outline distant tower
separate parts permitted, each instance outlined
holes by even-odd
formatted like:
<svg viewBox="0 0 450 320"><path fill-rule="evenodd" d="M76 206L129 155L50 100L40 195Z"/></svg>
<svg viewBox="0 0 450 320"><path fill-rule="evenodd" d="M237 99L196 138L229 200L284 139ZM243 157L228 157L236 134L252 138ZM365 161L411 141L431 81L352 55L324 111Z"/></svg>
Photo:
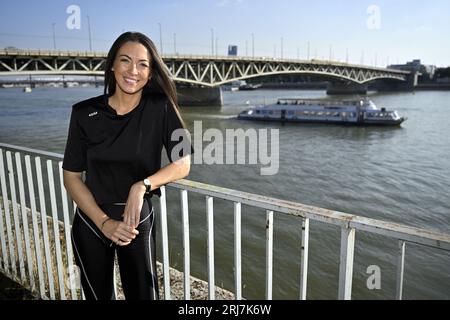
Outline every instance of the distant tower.
<svg viewBox="0 0 450 320"><path fill-rule="evenodd" d="M231 56L237 56L237 52L238 48L237 45L229 45L228 48L228 55Z"/></svg>

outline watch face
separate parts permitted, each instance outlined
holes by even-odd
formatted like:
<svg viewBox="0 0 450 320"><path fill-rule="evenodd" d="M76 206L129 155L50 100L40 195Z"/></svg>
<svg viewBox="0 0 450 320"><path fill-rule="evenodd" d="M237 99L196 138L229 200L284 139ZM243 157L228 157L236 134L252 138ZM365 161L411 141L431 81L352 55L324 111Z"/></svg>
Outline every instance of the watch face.
<svg viewBox="0 0 450 320"><path fill-rule="evenodd" d="M147 179L142 180L144 181L144 184L146 188L146 193L149 193L151 189L151 184L149 180Z"/></svg>

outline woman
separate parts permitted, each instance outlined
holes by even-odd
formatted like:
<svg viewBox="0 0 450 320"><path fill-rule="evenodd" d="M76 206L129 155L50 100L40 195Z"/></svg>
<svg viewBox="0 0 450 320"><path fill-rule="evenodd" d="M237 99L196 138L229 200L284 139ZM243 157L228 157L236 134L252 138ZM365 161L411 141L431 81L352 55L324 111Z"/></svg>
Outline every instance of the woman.
<svg viewBox="0 0 450 320"><path fill-rule="evenodd" d="M114 255L117 250L122 285L126 299L158 299L158 288L155 253L155 218L150 198L153 193L159 194L158 187L185 177L189 174L191 146L178 111L176 89L168 71L151 40L143 34L135 32L125 32L115 41L108 54L105 65L105 91L103 95L80 102L73 106L63 164L64 184L70 195L77 205L72 226L72 239L76 263L80 267L83 290L87 299L114 299L113 280ZM161 168L161 152L164 145L171 164ZM82 176L83 172L87 173L83 182ZM171 139L176 135L181 139Z"/></svg>

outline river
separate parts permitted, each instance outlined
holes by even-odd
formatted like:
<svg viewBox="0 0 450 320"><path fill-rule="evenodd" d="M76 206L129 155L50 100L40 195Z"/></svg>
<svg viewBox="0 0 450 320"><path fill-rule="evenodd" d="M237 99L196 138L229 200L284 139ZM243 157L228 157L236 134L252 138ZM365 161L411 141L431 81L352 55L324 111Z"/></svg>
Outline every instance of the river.
<svg viewBox="0 0 450 320"><path fill-rule="evenodd" d="M210 184L392 222L450 233L450 136L447 132L450 119L450 92L425 91L401 93L369 93L370 98L377 106L395 110L409 119L397 128L369 127L354 127L334 125L255 123L231 118L251 104L274 102L281 97L327 98L325 91L287 90L257 90L253 91L223 92L224 103L222 107L181 107L181 113L188 127L193 130L195 121L202 121L202 129L215 128L225 136L226 129L279 129L279 169L275 175L261 175L261 164L193 164L189 179ZM103 88L36 88L30 93L24 93L19 89L0 89L0 142L60 153L64 151L71 105L78 101L101 93ZM398 241L357 231L353 283L353 299L395 299ZM407 245L405 267L404 299L450 299L450 254L415 245ZM308 299L336 299L338 290L340 234L339 228L311 221L308 286ZM299 295L301 220L275 213L273 299L297 299ZM242 206L242 240L243 296L250 299L263 299L265 290L265 211ZM215 258L216 284L233 291L233 204L215 199ZM205 198L192 195L189 204L190 213L191 267L192 275L207 279ZM182 243L178 193L169 192L168 203L171 266L183 270ZM366 286L369 275L367 267L377 265L381 272L381 289L371 289Z"/></svg>

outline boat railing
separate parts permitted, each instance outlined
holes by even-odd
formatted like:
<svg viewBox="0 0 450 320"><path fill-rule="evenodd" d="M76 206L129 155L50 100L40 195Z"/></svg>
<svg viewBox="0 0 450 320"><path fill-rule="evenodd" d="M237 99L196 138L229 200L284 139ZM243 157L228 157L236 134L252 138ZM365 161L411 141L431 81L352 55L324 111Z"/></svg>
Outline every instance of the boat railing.
<svg viewBox="0 0 450 320"><path fill-rule="evenodd" d="M305 105L309 105L311 104L325 106L360 106L360 101L358 100L348 100L334 101L315 99L304 99L286 98L282 98L284 99L279 99L277 100L277 104L286 104ZM363 104L368 105L368 102Z"/></svg>
<svg viewBox="0 0 450 320"><path fill-rule="evenodd" d="M233 204L234 244L234 254L228 258L234 261L234 298L243 300L241 229L241 217L247 213L241 209L243 205L263 210L266 225L265 238L265 299L272 299L273 284L274 214L290 215L301 220L301 239L298 244L301 257L299 292L297 298L306 299L308 273L310 221L322 222L340 228L340 258L337 299L351 299L356 232L362 231L389 238L398 242L396 298L402 300L404 280L406 245L413 244L450 252L450 234L442 233L311 206L187 180L181 180L161 188L159 215L162 254L164 299L171 299L171 285L169 273L169 244L166 198L166 188L173 188L180 191L183 250L183 264L184 280L183 289L184 299L191 299L190 276L191 251L190 246L190 212L188 206L189 194L204 196L207 227L207 271L208 299L215 299L215 287L214 230L214 200L223 200ZM63 185L62 162L63 156L60 154L0 143L0 177L2 201L0 205L0 272L28 289L43 299L82 299L81 291L71 284L74 263L70 233L71 226L69 216L75 205L70 199Z"/></svg>

